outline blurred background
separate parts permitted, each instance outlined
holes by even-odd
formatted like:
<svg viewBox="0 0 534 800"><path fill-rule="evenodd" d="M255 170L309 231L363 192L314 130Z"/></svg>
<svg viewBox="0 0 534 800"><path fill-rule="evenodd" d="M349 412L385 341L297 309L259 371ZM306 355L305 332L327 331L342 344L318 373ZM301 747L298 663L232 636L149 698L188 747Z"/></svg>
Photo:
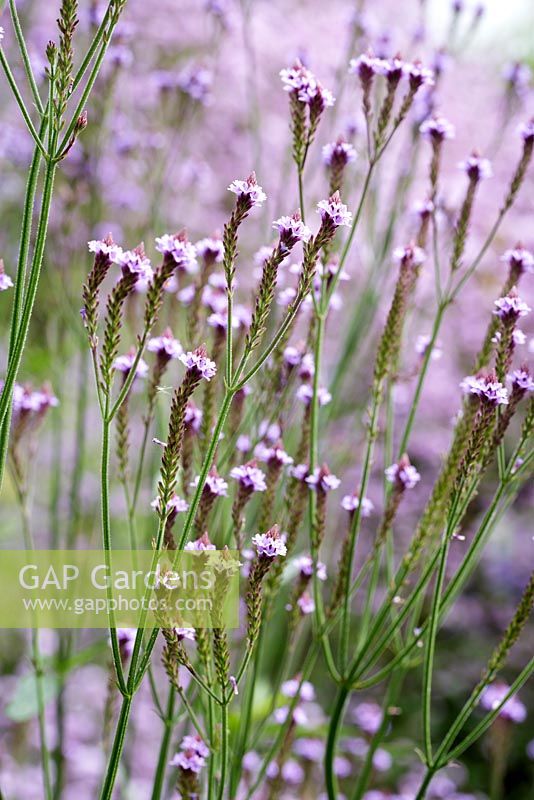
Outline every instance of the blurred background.
<svg viewBox="0 0 534 800"><path fill-rule="evenodd" d="M79 314L82 284L90 265L86 241L111 231L116 242L132 248L142 241L155 261L154 237L186 228L192 242L220 231L233 203L226 186L254 169L269 198L263 213L253 214L244 231L237 277L244 303L257 278L257 250L272 243L271 221L297 208L297 187L291 160L287 99L278 74L298 56L338 98L335 107L326 112L306 168L307 216L328 189L320 147L342 135L363 155L349 169L342 198L352 210L362 183L364 135L359 85L347 72L348 60L371 48L378 56L418 57L441 73L438 88L417 103L381 169L364 223L346 266L349 277L328 326L324 382L334 397L324 419L323 456L342 481L341 493L350 492L356 480L372 356L393 284L392 249L409 241L416 228L414 204L425 199L430 148L417 136L420 123L437 109L455 125L456 137L445 149L441 190L444 213L459 206L465 186L455 165L475 148L492 160L495 177L481 187L467 255L476 255L495 217L522 148L516 128L534 113L534 5L531 0L472 2L308 0L130 0L88 108L89 125L60 169L41 285L20 379L36 387L48 382L59 400L28 447L33 534L39 547L99 546L98 417L85 336ZM450 439L452 421L460 402L459 382L469 369L505 275L499 256L519 241L534 250L534 175L531 170L517 202L467 288L450 311L425 391L409 455L423 475L423 489L400 526L399 539L408 537ZM479 677L481 667L513 612L532 565L532 485L497 525L479 570L445 624L438 666L436 724L444 727ZM106 637L92 632L69 643L52 631L40 636L47 661L47 716L56 765L63 775L61 799L94 799L106 758L102 739L109 667ZM0 631L0 787L6 800L42 799L34 686L26 633ZM521 724L505 718L435 785L429 798L488 798L489 770L497 752L506 752L506 800L534 798L534 688L527 684L519 700L530 712ZM0 253L7 273L14 278L23 192L33 146L3 79L0 83ZM402 707L375 774L376 798L410 798L420 770L412 742L420 693L416 677L408 679ZM149 797L161 725L146 686L136 705L117 797L139 800ZM419 338L429 334L434 311L433 276L425 272L406 336L402 375L395 388L394 407L401 420L405 417L420 359ZM43 80L45 42L54 37L58 2L18 1L35 73ZM350 787L369 734L357 707L377 700L372 693L357 700L348 724L344 779ZM4 547L21 547L21 521L12 482L5 480L0 505L0 544ZM142 491L138 527L141 541L150 542L153 480L159 452L153 452ZM79 53L103 13L99 3L80 0ZM179 339L186 322L185 294L171 296L164 318ZM306 773L285 797L320 797L312 767L296 754ZM323 690L318 679L316 715L309 736L322 735L332 688ZM5 364L11 295L0 292L0 366ZM128 540L121 491L117 485L112 496L116 544ZM0 19L6 33L3 44L17 77L23 77L7 12ZM332 508L327 551L333 570L337 554L335 532L345 512ZM508 669L512 680L532 649L527 637L513 652ZM465 530L468 538L491 491L491 485L474 502ZM521 359L534 352L533 325L526 319ZM378 511L381 506L381 470L378 465L369 493ZM259 697L269 703L269 664L259 679ZM158 432L163 431L169 394L164 392L158 408ZM533 306L532 276L527 274L520 294ZM290 453L298 434L289 425L284 441ZM134 320L143 300L132 300L127 314ZM273 663L284 642L273 642ZM169 387L179 377L170 370Z"/></svg>

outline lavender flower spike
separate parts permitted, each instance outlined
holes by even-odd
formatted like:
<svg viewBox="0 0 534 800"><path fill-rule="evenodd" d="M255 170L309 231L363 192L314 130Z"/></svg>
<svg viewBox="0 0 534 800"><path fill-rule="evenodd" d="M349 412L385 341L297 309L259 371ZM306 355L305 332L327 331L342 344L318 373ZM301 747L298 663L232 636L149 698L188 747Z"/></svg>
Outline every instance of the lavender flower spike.
<svg viewBox="0 0 534 800"><path fill-rule="evenodd" d="M420 480L420 476L417 470L410 462L408 457L405 453L398 462L393 464L385 470L386 479L394 484L399 491L403 491L407 489L413 489Z"/></svg>
<svg viewBox="0 0 534 800"><path fill-rule="evenodd" d="M320 201L317 205L317 211L320 215L323 222L330 222L334 227L347 226L351 227L352 221L352 213L348 211L347 206L342 203L338 191L327 200Z"/></svg>
<svg viewBox="0 0 534 800"><path fill-rule="evenodd" d="M184 229L175 235L165 234L156 238L156 249L164 255L164 257L173 259L178 270L187 273L195 273L198 267L197 260L197 252L195 246L188 240L186 231Z"/></svg>
<svg viewBox="0 0 534 800"><path fill-rule="evenodd" d="M531 309L517 294L515 287L507 295L500 298L494 302L496 309L492 312L501 319L510 321L515 320L528 315Z"/></svg>
<svg viewBox="0 0 534 800"><path fill-rule="evenodd" d="M467 175L470 181L477 183L481 180L491 178L493 174L491 163L488 159L482 158L475 152L468 158L458 164L459 169L463 170Z"/></svg>
<svg viewBox="0 0 534 800"><path fill-rule="evenodd" d="M246 206L248 211L255 206L261 207L266 199L266 195L261 187L257 184L255 172L252 172L246 180L235 180L228 186L228 190L236 194L239 200Z"/></svg>
<svg viewBox="0 0 534 800"><path fill-rule="evenodd" d="M279 232L280 238L280 243L285 250L289 251L299 242L308 242L312 235L311 231L302 221L300 211L296 211L292 216L282 216L273 223L273 227Z"/></svg>
<svg viewBox="0 0 534 800"><path fill-rule="evenodd" d="M200 373L201 377L208 381L213 377L214 377L217 371L216 364L207 357L207 353L204 347L201 347L194 351L189 351L179 356L182 363L186 366L188 370L195 370Z"/></svg>
<svg viewBox="0 0 534 800"><path fill-rule="evenodd" d="M287 553L287 549L283 540L280 536L278 526L275 526L263 534L257 534L252 537L252 542L260 559L272 559L280 556L284 557Z"/></svg>
<svg viewBox="0 0 534 800"><path fill-rule="evenodd" d="M472 394L480 398L483 402L493 406L506 405L509 403L508 393L505 387L492 375L486 376L468 376L462 381L460 385L465 394Z"/></svg>

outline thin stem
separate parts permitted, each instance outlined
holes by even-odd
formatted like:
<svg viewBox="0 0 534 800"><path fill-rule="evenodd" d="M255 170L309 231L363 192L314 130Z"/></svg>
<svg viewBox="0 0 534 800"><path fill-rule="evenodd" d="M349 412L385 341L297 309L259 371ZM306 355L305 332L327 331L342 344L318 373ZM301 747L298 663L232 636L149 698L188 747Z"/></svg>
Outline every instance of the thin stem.
<svg viewBox="0 0 534 800"><path fill-rule="evenodd" d="M111 800L113 789L115 782L122 752L131 709L132 700L131 696L125 695L122 701L119 718L117 722L115 738L114 739L102 790L101 789L100 800Z"/></svg>
<svg viewBox="0 0 534 800"><path fill-rule="evenodd" d="M228 736L229 732L228 727L228 703L223 701L221 708L221 771L218 795L217 794L218 800L223 800L225 787L228 764L228 755L229 749L228 744ZM224 692L224 686L221 684L221 692Z"/></svg>
<svg viewBox="0 0 534 800"><path fill-rule="evenodd" d="M443 588L450 540L449 530L444 533L441 547L440 560L430 615L430 623L427 635L423 679L423 734L425 753L427 764L431 765L433 761L431 723L432 681L436 641L439 624L440 601Z"/></svg>
<svg viewBox="0 0 534 800"><path fill-rule="evenodd" d="M175 690L173 686L170 686L169 691L165 715L163 720L164 728L164 732L161 741L151 797L151 800L160 800L162 793L164 784L165 772L168 761L168 755L174 722Z"/></svg>
<svg viewBox="0 0 534 800"><path fill-rule="evenodd" d="M15 0L9 0L10 14L24 65L25 70L37 110L41 116L44 114L44 108L40 96L33 72L24 36L16 7Z"/></svg>
<svg viewBox="0 0 534 800"><path fill-rule="evenodd" d="M339 687L331 719L326 745L324 765L325 773L325 783L329 800L337 800L338 792L337 778L335 773L334 764L337 742L342 721L344 711L349 695L349 688L344 685Z"/></svg>

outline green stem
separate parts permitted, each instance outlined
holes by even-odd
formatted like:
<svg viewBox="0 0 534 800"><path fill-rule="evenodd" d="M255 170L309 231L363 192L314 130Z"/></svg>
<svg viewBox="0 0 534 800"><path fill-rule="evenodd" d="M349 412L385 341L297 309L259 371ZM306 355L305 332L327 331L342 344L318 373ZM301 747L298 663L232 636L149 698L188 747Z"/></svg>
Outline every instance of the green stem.
<svg viewBox="0 0 534 800"><path fill-rule="evenodd" d="M217 796L218 800L223 800L225 787L228 764L228 703L223 701L221 708L221 770L218 794ZM224 685L221 685L221 693L224 693Z"/></svg>
<svg viewBox="0 0 534 800"><path fill-rule="evenodd" d="M20 366L38 286L44 251L56 168L53 163L48 161L45 174L41 209L30 273L22 311L15 309L13 319L17 332L15 341L10 344L10 352L7 371L4 384L0 398L0 488L2 484L9 431L9 421L13 390ZM27 236L31 234L31 210L33 203L33 196L24 211L24 219L28 213L28 223ZM20 303L23 297L18 297ZM30 199L27 192L27 201ZM29 184L28 190L32 189ZM21 242L21 253L23 246Z"/></svg>
<svg viewBox="0 0 534 800"><path fill-rule="evenodd" d="M339 687L334 707L332 712L325 753L324 767L325 771L325 783L329 800L337 800L338 790L337 778L335 773L334 764L337 742L345 708L349 695L349 689L345 684Z"/></svg>
<svg viewBox="0 0 534 800"><path fill-rule="evenodd" d="M430 616L430 623L427 635L427 642L423 678L423 736L426 761L429 766L433 763L431 721L432 683L436 641L439 624L440 601L444 583L450 539L448 529L443 536L443 542L441 546L440 561L433 598Z"/></svg>
<svg viewBox="0 0 534 800"><path fill-rule="evenodd" d="M37 110L41 116L44 114L44 108L39 93L33 72L18 14L16 7L15 0L9 0L9 4L10 12L15 33L20 50L25 70Z"/></svg>
<svg viewBox="0 0 534 800"><path fill-rule="evenodd" d="M173 686L170 686L169 691L165 717L163 721L164 729L162 740L160 746L157 765L152 789L151 800L160 800L163 789L164 783L165 772L168 760L168 755L174 722L175 690Z"/></svg>
<svg viewBox="0 0 534 800"><path fill-rule="evenodd" d="M123 696L119 718L117 724L116 731L108 764L106 774L100 796L100 800L111 800L113 790L121 757L132 704L132 697L128 695Z"/></svg>
<svg viewBox="0 0 534 800"><path fill-rule="evenodd" d="M48 161L49 155L31 119L17 84L9 66L2 47L0 45L0 63L4 70L6 77L27 127L35 143L44 159Z"/></svg>

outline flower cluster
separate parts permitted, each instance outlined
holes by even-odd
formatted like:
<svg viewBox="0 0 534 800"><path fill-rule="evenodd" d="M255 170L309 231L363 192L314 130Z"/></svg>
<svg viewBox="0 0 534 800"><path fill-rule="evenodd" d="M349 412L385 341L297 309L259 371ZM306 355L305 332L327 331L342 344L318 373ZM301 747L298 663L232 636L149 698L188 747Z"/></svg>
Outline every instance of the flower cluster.
<svg viewBox="0 0 534 800"><path fill-rule="evenodd" d="M228 190L236 194L240 202L249 209L253 207L261 207L267 198L261 186L257 184L255 173L251 173L246 180L235 180L228 186Z"/></svg>
<svg viewBox="0 0 534 800"><path fill-rule="evenodd" d="M188 239L185 230L173 235L166 234L156 238L156 249L167 258L172 258L175 263L177 269L186 273L192 273L196 272L198 267L197 260L197 252L195 247Z"/></svg>
<svg viewBox="0 0 534 800"><path fill-rule="evenodd" d="M304 66L301 61L297 59L293 67L282 69L280 75L285 91L289 92L295 95L301 103L308 105L319 102L324 107L329 107L334 105L335 100L331 92L323 87L321 85L311 71Z"/></svg>
<svg viewBox="0 0 534 800"><path fill-rule="evenodd" d="M252 542L260 559L272 559L281 556L287 555L287 549L284 541L276 527L263 534L258 533L252 537Z"/></svg>
<svg viewBox="0 0 534 800"><path fill-rule="evenodd" d="M408 457L405 453L399 461L388 467L385 471L385 475L388 481L392 483L401 492L408 489L413 489L420 480L420 475L414 466L410 462Z"/></svg>
<svg viewBox="0 0 534 800"><path fill-rule="evenodd" d="M208 358L204 348L199 348L197 350L184 353L179 356L180 361L188 368L186 369L199 373L201 377L208 381L213 377L214 377L217 371L216 364Z"/></svg>
<svg viewBox="0 0 534 800"><path fill-rule="evenodd" d="M487 376L468 376L462 381L460 385L465 394L470 394L476 396L483 402L491 406L507 405L509 401L507 389L493 376L489 375Z"/></svg>
<svg viewBox="0 0 534 800"><path fill-rule="evenodd" d="M179 767L181 770L188 771L198 774L205 765L209 754L209 749L199 736L187 735L182 740L180 747L180 752L176 754L170 762L170 766Z"/></svg>
<svg viewBox="0 0 534 800"><path fill-rule="evenodd" d="M509 321L516 320L529 314L531 310L529 306L518 296L516 291L512 289L509 294L496 300L494 304L496 307L493 313L501 319Z"/></svg>

